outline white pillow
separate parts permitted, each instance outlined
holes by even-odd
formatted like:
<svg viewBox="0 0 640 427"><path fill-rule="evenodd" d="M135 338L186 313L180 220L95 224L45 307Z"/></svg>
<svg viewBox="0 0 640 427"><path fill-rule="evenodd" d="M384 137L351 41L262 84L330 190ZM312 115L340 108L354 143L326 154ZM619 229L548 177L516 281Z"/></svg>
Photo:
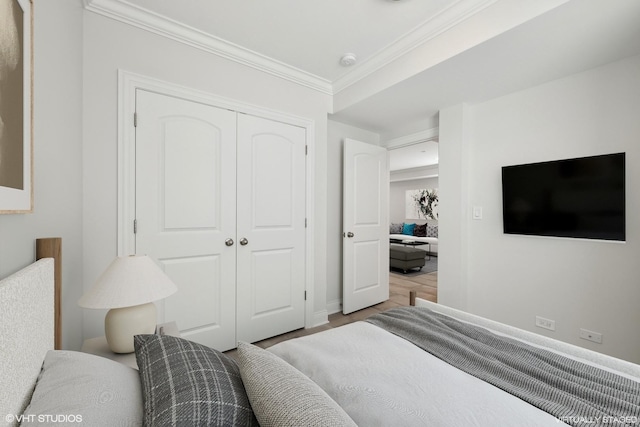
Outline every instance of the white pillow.
<svg viewBox="0 0 640 427"><path fill-rule="evenodd" d="M22 417L26 425L35 424L103 426L141 426L143 411L142 395L138 371L129 367L105 358L79 352L52 350L47 353L30 402Z"/></svg>

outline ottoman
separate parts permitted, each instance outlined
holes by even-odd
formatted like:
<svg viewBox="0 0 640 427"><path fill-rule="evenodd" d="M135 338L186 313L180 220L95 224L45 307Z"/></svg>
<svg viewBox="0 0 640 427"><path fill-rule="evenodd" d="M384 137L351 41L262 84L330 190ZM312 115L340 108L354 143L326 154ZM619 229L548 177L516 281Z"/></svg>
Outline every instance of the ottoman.
<svg viewBox="0 0 640 427"><path fill-rule="evenodd" d="M425 264L425 260L427 253L426 251L412 247L399 246L395 245L390 245L390 267L401 268L405 274L410 268L422 268Z"/></svg>

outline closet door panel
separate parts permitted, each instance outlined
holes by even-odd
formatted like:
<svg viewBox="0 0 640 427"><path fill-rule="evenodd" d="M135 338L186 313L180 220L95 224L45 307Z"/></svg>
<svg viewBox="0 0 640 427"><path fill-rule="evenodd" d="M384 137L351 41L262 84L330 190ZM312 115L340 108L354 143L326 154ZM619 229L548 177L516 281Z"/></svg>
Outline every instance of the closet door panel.
<svg viewBox="0 0 640 427"><path fill-rule="evenodd" d="M221 256L207 256L166 259L162 261L165 272L177 282L184 283L190 283L190 286L184 286L180 287L181 297L172 299L165 307L165 316L166 320L180 319L179 328L184 331L196 330L205 325L212 325L221 324L218 320L221 309L219 296L221 295L222 275ZM192 281L194 276L202 278L196 281Z"/></svg>
<svg viewBox="0 0 640 427"><path fill-rule="evenodd" d="M305 264L305 158L306 133L304 129L294 126L247 115L238 115L237 180L238 195L237 204L237 234L239 245L237 249L238 268L237 273L237 326L238 340L253 342L303 327L304 320Z"/></svg>
<svg viewBox="0 0 640 427"><path fill-rule="evenodd" d="M236 246L226 246L225 239L235 239L236 223L235 201L236 149L236 114L230 111L174 97L138 90L136 99L138 120L136 131L136 216L137 220L136 253L149 255L158 262L177 285L178 291L167 299L157 302L161 321L176 321L184 337L220 350L235 348L235 288Z"/></svg>

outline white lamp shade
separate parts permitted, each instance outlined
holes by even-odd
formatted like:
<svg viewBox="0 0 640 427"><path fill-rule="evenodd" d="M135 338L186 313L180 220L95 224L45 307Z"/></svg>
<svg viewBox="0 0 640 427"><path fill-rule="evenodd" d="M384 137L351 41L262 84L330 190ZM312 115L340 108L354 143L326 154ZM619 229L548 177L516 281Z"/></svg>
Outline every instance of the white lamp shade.
<svg viewBox="0 0 640 427"><path fill-rule="evenodd" d="M116 258L102 274L91 289L77 301L80 307L96 309L106 309L126 307L144 304L165 298L177 291L177 288L170 278L162 271L152 259L147 256L134 255Z"/></svg>

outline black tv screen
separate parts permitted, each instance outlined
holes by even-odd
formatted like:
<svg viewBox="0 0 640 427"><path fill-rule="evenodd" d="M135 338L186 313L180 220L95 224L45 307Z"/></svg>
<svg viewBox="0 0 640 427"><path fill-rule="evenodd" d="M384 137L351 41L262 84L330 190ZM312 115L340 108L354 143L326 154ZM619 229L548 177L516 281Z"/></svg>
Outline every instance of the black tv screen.
<svg viewBox="0 0 640 427"><path fill-rule="evenodd" d="M596 156L502 167L503 219L504 233L623 241L625 240L625 152Z"/></svg>

